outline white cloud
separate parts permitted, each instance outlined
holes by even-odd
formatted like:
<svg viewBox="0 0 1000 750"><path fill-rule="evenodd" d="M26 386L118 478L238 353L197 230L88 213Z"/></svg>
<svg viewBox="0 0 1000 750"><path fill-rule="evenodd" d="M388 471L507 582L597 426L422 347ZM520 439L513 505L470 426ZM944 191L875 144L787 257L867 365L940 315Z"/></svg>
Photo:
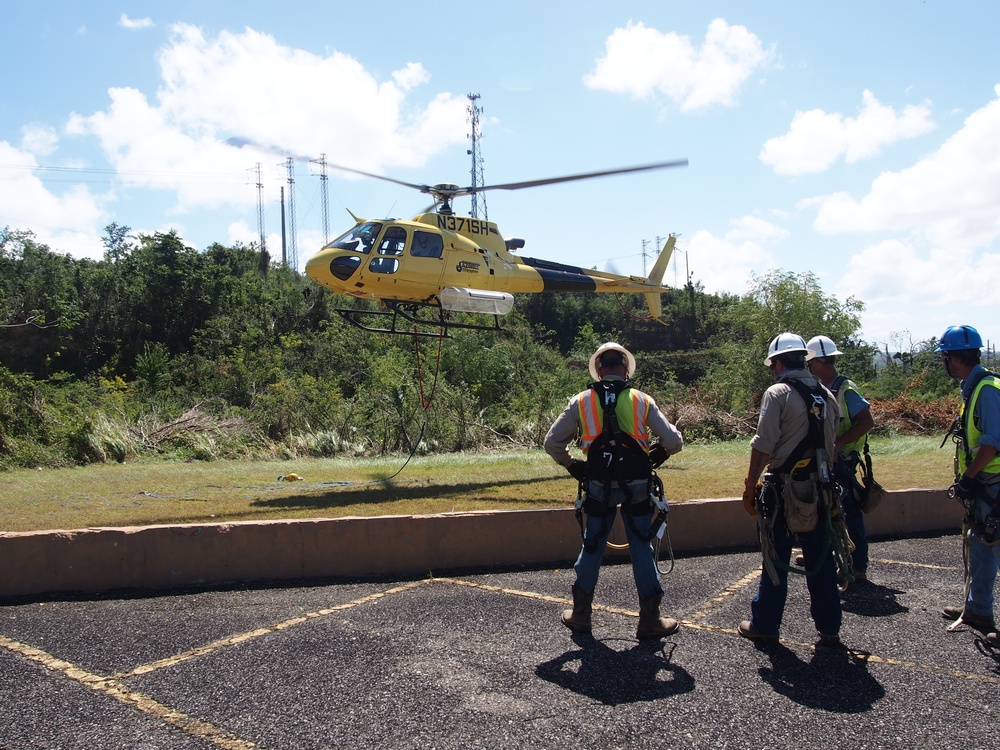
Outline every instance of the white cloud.
<svg viewBox="0 0 1000 750"><path fill-rule="evenodd" d="M407 91L419 85L426 83L430 80L430 75L421 64L410 62L402 69L392 73L393 79L402 90Z"/></svg>
<svg viewBox="0 0 1000 750"><path fill-rule="evenodd" d="M783 240L789 236L789 232L783 228L756 216L745 216L734 221L734 229L727 233L726 238L731 241L755 241L762 242Z"/></svg>
<svg viewBox="0 0 1000 750"><path fill-rule="evenodd" d="M996 98L969 116L961 128L944 143L939 150L906 169L884 173L874 180L867 195L858 200L845 193L837 193L817 199L818 211L814 227L821 232L904 232L923 237L932 245L948 248L948 252L954 254L969 248L984 248L1000 237L1000 133L1000 99ZM994 91L1000 98L1000 85Z"/></svg>
<svg viewBox="0 0 1000 750"><path fill-rule="evenodd" d="M121 27L132 30L144 29L153 27L154 23L151 19L147 17L139 19L134 19L130 18L123 12L120 17L119 24Z"/></svg>
<svg viewBox="0 0 1000 750"><path fill-rule="evenodd" d="M767 140L759 156L762 162L772 167L777 174L796 175L816 173L826 170L842 157L850 164L877 155L883 147L901 140L917 137L933 130L935 126L930 117L930 107L928 103L907 106L901 112L880 103L870 91L864 90L862 107L857 117L846 117L839 113L829 113L819 109L796 112L787 134Z"/></svg>
<svg viewBox="0 0 1000 750"><path fill-rule="evenodd" d="M73 115L67 129L69 133L95 135L125 184L177 191L176 212L223 205L248 206L257 199L247 172L259 160L272 170L276 152L228 146L224 140L234 136L291 154L314 158L325 152L329 161L376 172L386 166L417 165L442 149L465 140L465 97L441 93L424 107L408 102L406 93L430 78L422 66L413 62L393 74L390 81L379 82L354 59L337 51L325 57L279 45L273 37L248 29L240 33L223 32L209 39L196 27L179 23L159 56L162 84L153 103L143 92L129 88L110 89L111 106L89 116Z"/></svg>
<svg viewBox="0 0 1000 750"><path fill-rule="evenodd" d="M59 139L55 131L48 126L23 126L22 131L21 149L37 156L47 156L55 152Z"/></svg>
<svg viewBox="0 0 1000 750"><path fill-rule="evenodd" d="M615 29L607 39L604 56L596 61L594 70L583 77L584 84L590 88L631 95L634 99L648 99L657 94L666 96L684 111L694 111L714 104L733 105L740 88L751 75L771 58L772 52L765 49L758 38L743 26L730 24L718 17L709 24L702 47L697 48L688 37L671 32L664 33L640 23L628 23L626 27Z"/></svg>
<svg viewBox="0 0 1000 750"><path fill-rule="evenodd" d="M18 150L5 141L0 141L0 183L0 222L16 227L31 226L38 241L48 245L55 251L73 247L74 255L98 258L103 257L103 246L100 241L100 230L107 218L101 207L102 199L93 195L82 185L74 186L59 194L51 193L33 171L38 165L32 152Z"/></svg>
<svg viewBox="0 0 1000 750"><path fill-rule="evenodd" d="M839 280L836 293L845 297L852 295L865 301L867 310L863 315L866 339L873 341L887 341L893 331L912 330L919 340L936 335L950 325L965 321L987 328L986 323L996 320L995 290L1000 288L1000 255L992 252L940 247L923 248L909 241L890 239L866 247L848 260L846 274Z"/></svg>
<svg viewBox="0 0 1000 750"><path fill-rule="evenodd" d="M701 281L706 291L712 293L744 294L753 275L777 266L775 256L763 246L767 243L780 241L790 235L785 229L757 217L747 216L733 221L733 228L722 237L703 230L695 233L684 249L689 253L688 261L694 281Z"/></svg>

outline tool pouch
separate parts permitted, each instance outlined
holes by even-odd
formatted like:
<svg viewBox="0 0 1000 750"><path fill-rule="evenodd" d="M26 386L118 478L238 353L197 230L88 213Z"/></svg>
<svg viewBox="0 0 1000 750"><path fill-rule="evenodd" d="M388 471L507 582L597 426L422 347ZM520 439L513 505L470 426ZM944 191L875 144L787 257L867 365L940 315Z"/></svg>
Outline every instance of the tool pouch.
<svg viewBox="0 0 1000 750"><path fill-rule="evenodd" d="M806 533L815 529L818 521L819 487L817 473L804 469L796 469L784 479L782 492L783 506L787 528L792 533Z"/></svg>

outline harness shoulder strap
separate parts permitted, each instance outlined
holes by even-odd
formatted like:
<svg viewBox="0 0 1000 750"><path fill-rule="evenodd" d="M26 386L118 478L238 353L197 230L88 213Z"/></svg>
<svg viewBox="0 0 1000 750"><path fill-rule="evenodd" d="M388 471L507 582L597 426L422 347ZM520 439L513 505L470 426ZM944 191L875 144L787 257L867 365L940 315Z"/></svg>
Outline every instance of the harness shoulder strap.
<svg viewBox="0 0 1000 750"><path fill-rule="evenodd" d="M842 385L848 380L847 376L843 375L838 375L832 382L829 388L833 395L837 396Z"/></svg>
<svg viewBox="0 0 1000 750"><path fill-rule="evenodd" d="M824 443L823 425L826 412L826 403L821 390L817 388L812 388L793 378L784 381L789 385L801 396L805 403L808 416L808 432L776 472L782 474L790 473L795 464L799 462L808 451L823 447Z"/></svg>

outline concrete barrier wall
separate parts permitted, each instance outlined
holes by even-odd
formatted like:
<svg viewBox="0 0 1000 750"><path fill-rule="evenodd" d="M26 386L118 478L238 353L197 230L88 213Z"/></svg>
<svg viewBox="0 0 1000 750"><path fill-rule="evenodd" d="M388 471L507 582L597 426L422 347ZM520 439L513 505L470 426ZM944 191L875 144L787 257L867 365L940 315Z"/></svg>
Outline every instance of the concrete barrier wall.
<svg viewBox="0 0 1000 750"><path fill-rule="evenodd" d="M154 589L199 584L322 577L366 577L423 574L468 567L566 563L575 559L580 547L579 529L572 508L545 510L458 513L422 516L400 516L89 529L24 533L0 533L0 596L34 595L51 592L96 591L126 588ZM670 536L676 554L757 545L755 522L745 512L739 499L689 501L670 506ZM870 536L902 536L960 529L963 510L941 490L914 489L892 492L866 520ZM625 534L619 518L611 540L625 543ZM608 556L628 555L627 551L608 550Z"/></svg>

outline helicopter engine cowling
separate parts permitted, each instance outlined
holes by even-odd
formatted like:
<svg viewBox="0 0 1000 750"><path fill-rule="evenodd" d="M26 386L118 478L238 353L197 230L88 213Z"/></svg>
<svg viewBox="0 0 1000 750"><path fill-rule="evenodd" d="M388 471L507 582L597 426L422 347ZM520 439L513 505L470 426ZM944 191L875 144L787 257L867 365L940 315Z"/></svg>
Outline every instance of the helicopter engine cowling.
<svg viewBox="0 0 1000 750"><path fill-rule="evenodd" d="M442 308L449 311L453 311L499 315L505 315L511 311L514 303L514 296L508 293L468 288L446 287L440 291L439 299Z"/></svg>

